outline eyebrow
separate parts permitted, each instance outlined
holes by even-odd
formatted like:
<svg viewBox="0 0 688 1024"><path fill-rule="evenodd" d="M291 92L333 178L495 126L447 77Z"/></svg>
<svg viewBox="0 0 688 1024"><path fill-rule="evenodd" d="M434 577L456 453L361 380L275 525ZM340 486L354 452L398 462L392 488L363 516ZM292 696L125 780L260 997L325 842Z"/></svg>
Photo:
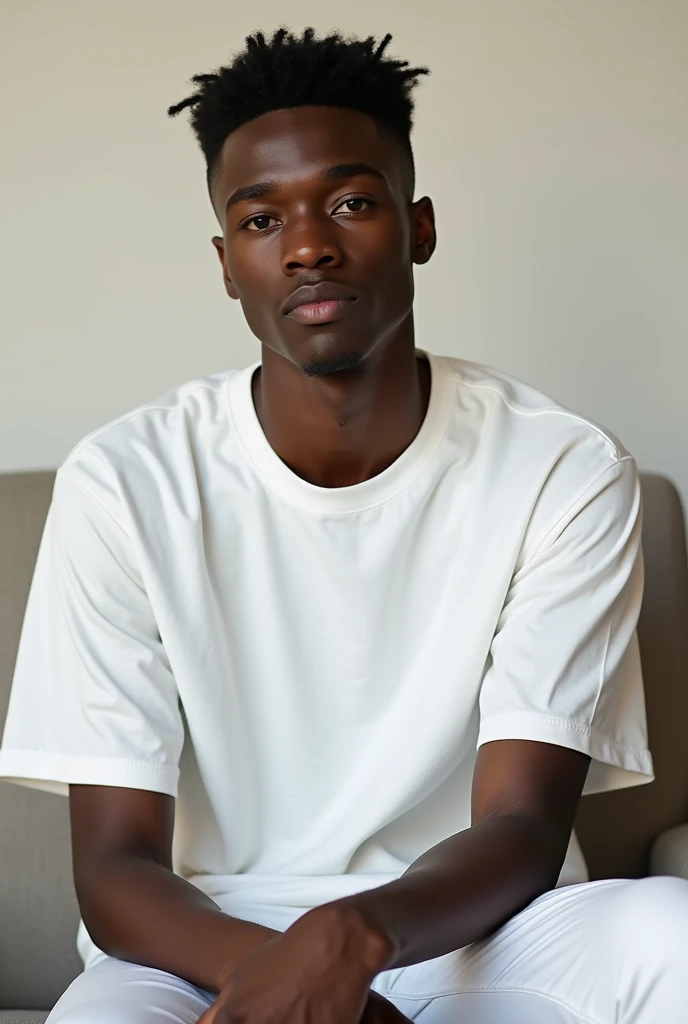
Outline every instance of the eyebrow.
<svg viewBox="0 0 688 1024"><path fill-rule="evenodd" d="M373 176L384 181L385 177L381 171L369 164L358 162L354 163L338 164L325 168L319 176L326 181L331 180L335 181L360 176ZM240 203L256 199L263 198L273 192L278 187L275 181L264 181L240 188L234 191L227 200L225 208L225 214L232 207Z"/></svg>

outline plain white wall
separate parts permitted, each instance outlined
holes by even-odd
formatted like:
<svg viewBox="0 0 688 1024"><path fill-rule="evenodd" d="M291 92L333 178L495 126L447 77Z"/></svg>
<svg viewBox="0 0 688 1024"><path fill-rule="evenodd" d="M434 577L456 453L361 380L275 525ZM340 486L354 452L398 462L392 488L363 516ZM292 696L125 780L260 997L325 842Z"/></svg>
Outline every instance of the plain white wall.
<svg viewBox="0 0 688 1024"><path fill-rule="evenodd" d="M239 5L207 0L31 3L3 0L0 18L0 190L1 285L0 470L55 467L84 434L181 381L257 359L260 347L223 291L219 263L209 240L218 228L206 195L202 158L188 125L188 112L170 120L165 109L193 91L190 75L222 65L254 27L338 28L358 34L395 34L389 52L431 67L433 74L418 85L415 142L419 190L436 200L440 244L432 263L418 272L417 336L420 347L486 362L521 377L618 434L643 467L666 472L678 482L688 505L688 414L688 3L684 0L427 0L351 1L341 9L310 0Z"/></svg>

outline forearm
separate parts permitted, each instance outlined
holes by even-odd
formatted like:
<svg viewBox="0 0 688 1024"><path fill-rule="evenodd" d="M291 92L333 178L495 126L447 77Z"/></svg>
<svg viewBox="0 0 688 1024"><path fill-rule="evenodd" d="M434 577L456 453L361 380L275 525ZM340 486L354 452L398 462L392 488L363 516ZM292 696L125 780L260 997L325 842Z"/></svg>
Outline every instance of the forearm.
<svg viewBox="0 0 688 1024"><path fill-rule="evenodd" d="M79 887L79 902L86 926L95 943L111 956L157 968L176 975L212 992L218 992L236 966L257 949L281 933L228 916L202 891L154 861L124 853L114 854L100 864L92 879L84 879Z"/></svg>
<svg viewBox="0 0 688 1024"><path fill-rule="evenodd" d="M535 898L555 885L565 852L559 835L543 823L517 815L505 815L486 820L434 847L417 860L400 878L386 885L337 901L335 905L352 908L362 915L368 924L387 938L393 951L380 970L416 963L440 956L485 937Z"/></svg>

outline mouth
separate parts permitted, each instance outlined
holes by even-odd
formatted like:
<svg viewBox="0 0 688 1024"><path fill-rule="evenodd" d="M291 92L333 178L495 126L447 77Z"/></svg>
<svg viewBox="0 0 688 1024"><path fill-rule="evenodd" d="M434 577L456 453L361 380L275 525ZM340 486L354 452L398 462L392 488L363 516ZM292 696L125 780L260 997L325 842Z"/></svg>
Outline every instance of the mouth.
<svg viewBox="0 0 688 1024"><path fill-rule="evenodd" d="M283 313L299 323L307 325L321 324L340 320L349 313L358 297L351 289L338 283L324 281L312 286L305 285L298 288L288 297L283 306Z"/></svg>
<svg viewBox="0 0 688 1024"><path fill-rule="evenodd" d="M347 313L356 300L350 299L346 300L328 300L310 303L304 303L297 306L287 314L292 319L303 324L321 324L342 319Z"/></svg>

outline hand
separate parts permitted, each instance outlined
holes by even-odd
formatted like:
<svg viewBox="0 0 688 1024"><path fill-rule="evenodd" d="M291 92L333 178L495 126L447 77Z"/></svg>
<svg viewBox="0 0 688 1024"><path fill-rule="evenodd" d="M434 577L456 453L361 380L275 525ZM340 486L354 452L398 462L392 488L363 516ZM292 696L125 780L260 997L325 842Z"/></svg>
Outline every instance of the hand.
<svg viewBox="0 0 688 1024"><path fill-rule="evenodd" d="M371 998L370 983L391 956L391 945L385 937L371 930L355 909L330 903L308 912L300 918L284 933L266 943L233 971L215 1003L201 1017L198 1024L306 1024L313 1021L323 1024L357 1024L362 1019L364 1024L400 1024L404 1020L387 1001ZM376 1014L367 1019L363 1013Z"/></svg>

